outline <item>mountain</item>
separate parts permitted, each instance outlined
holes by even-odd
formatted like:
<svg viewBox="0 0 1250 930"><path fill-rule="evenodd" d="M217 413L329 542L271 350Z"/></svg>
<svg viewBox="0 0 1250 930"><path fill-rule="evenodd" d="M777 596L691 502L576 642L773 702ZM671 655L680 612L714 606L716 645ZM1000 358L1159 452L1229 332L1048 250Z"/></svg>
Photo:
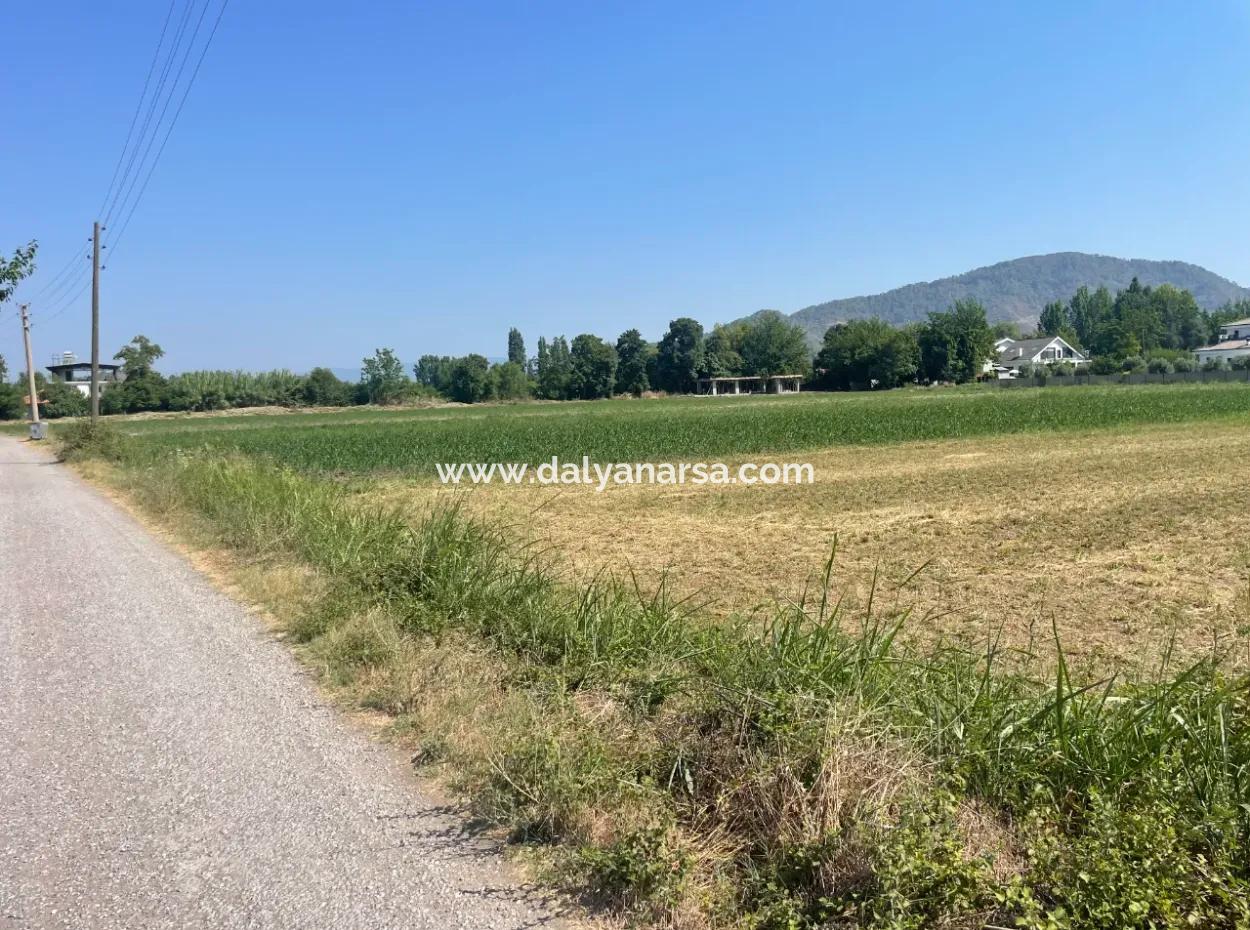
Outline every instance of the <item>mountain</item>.
<svg viewBox="0 0 1250 930"><path fill-rule="evenodd" d="M812 344L819 342L830 325L855 318L878 317L896 325L924 320L929 311L946 309L957 299L973 298L985 305L990 322L1015 321L1032 328L1046 302L1068 299L1082 284L1092 289L1104 284L1113 292L1128 286L1133 277L1150 286L1166 283L1191 291L1200 306L1210 309L1235 300L1250 298L1250 290L1199 266L1183 262L1128 259L1075 252L1065 252L1014 259L934 281L911 284L876 295L841 299L810 306L791 314L789 320L802 326Z"/></svg>

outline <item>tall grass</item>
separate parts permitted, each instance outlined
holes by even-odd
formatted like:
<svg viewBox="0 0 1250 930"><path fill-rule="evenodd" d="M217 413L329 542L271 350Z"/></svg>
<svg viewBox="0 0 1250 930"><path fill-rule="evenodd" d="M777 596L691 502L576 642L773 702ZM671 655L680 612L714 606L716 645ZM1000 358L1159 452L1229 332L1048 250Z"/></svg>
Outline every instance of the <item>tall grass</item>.
<svg viewBox="0 0 1250 930"><path fill-rule="evenodd" d="M811 598L776 605L769 616L713 625L663 589L645 596L629 580L605 576L575 587L558 581L540 553L517 549L500 530L449 509L414 524L398 511L362 503L344 487L252 460L185 455L178 460L132 467L133 486L151 504L198 516L224 544L248 556L294 558L326 580L331 594L296 629L345 678L409 680L409 687L371 692L378 705L402 715L412 708L411 678L432 651L458 641L502 664L493 685L535 708L523 723L501 721L459 758L463 782L483 812L524 837L560 844L570 873L646 918L662 923L772 928L825 926L1207 927L1250 927L1250 698L1247 679L1223 667L1218 657L1128 680L1083 678L1069 668L1059 643L1045 663L947 645L922 651L899 636L913 616L902 592L877 589L865 607L849 615L831 585L833 559ZM454 690L458 682L441 680L427 686Z"/></svg>

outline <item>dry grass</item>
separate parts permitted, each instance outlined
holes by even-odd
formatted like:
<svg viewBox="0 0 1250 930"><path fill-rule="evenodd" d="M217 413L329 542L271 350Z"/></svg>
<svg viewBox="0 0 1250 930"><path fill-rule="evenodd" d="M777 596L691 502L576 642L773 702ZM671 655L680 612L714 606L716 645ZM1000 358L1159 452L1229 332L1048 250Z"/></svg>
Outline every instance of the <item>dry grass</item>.
<svg viewBox="0 0 1250 930"><path fill-rule="evenodd" d="M1021 646L1055 620L1066 647L1095 659L1154 656L1175 630L1182 651L1205 651L1217 637L1234 644L1243 638L1250 584L1250 512L1244 504L1250 434L1236 424L1193 424L1058 436L1052 440L1020 436L839 449L790 457L814 464L818 483L804 487L613 487L606 490L497 485L456 492L427 482L391 481L378 485L377 495L423 506L456 493L470 510L505 520L519 536L553 548L571 574L587 575L605 568L653 579L665 573L672 585L709 600L714 611L749 610L767 597L799 598L838 539L837 576L862 598L876 570L887 583L903 581L924 564L908 598L933 606L939 619L929 631L977 638L1003 624L1008 641Z"/></svg>

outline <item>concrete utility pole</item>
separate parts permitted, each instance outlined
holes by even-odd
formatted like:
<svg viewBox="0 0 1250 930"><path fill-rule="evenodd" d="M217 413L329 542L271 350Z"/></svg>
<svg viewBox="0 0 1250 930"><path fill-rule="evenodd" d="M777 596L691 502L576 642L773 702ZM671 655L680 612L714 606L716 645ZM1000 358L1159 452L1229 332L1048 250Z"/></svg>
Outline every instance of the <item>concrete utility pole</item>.
<svg viewBox="0 0 1250 930"><path fill-rule="evenodd" d="M40 424L40 419L30 332L30 324L28 310L29 304L21 304L20 309L25 348L28 388L30 404L30 414L32 424Z"/></svg>
<svg viewBox="0 0 1250 930"><path fill-rule="evenodd" d="M98 424L100 399L99 360L99 286L100 264L100 224L95 220L93 228L92 326L91 343L90 419L93 426Z"/></svg>

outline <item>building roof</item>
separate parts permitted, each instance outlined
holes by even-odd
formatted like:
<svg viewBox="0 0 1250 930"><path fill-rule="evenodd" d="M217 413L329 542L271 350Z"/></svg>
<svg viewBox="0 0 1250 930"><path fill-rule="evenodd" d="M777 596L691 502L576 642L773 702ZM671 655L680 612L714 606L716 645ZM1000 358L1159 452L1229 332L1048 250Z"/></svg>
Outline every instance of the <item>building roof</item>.
<svg viewBox="0 0 1250 930"><path fill-rule="evenodd" d="M1228 340L1209 346L1199 347L1195 352L1239 350L1244 349L1250 349L1250 339L1241 339L1237 340Z"/></svg>
<svg viewBox="0 0 1250 930"><path fill-rule="evenodd" d="M90 362L73 362L75 363L55 364L46 366L47 370L52 371L80 369L90 369L92 366ZM101 362L98 367L101 369L114 370L120 369L123 366L115 364L109 364Z"/></svg>
<svg viewBox="0 0 1250 930"><path fill-rule="evenodd" d="M998 342L997 363L1001 365L1014 368L1029 363L1046 348L1056 342L1068 347L1075 353L1073 361L1084 361L1086 356L1058 335L1040 338L1003 341Z"/></svg>
<svg viewBox="0 0 1250 930"><path fill-rule="evenodd" d="M1236 320L1221 324L1222 327L1241 326L1250 325L1250 317Z"/></svg>
<svg viewBox="0 0 1250 930"><path fill-rule="evenodd" d="M797 374L777 374L779 375L755 376L716 376L701 378L697 380L710 382L756 381L778 379L800 379L804 376Z"/></svg>

